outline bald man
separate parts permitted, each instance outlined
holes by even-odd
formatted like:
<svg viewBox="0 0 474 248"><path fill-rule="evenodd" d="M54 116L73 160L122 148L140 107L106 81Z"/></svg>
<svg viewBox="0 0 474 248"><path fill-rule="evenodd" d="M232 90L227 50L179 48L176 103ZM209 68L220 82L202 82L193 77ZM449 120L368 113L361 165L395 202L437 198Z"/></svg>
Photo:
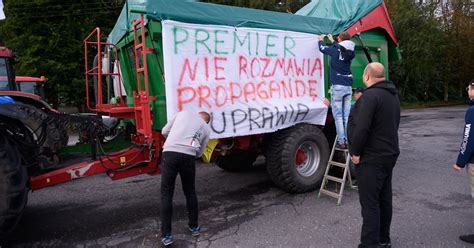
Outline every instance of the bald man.
<svg viewBox="0 0 474 248"><path fill-rule="evenodd" d="M364 93L356 103L349 117L348 127L349 149L353 162L356 166L356 176L358 180L359 194L363 220L360 247L391 247L390 232L392 213L392 171L400 154L399 147L398 132L400 117L400 102L394 83L385 79L385 70L382 64L375 62L369 64L365 69L363 76L363 81L366 87Z"/></svg>

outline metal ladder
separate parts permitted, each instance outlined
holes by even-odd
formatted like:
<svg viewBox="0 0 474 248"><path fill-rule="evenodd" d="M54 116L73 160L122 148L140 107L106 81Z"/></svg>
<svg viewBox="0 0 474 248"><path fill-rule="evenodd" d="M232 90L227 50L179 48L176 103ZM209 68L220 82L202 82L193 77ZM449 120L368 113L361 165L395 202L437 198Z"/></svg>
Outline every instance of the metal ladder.
<svg viewBox="0 0 474 248"><path fill-rule="evenodd" d="M341 149L336 147L337 136L333 145L333 146L329 160L328 165L325 172L318 196L319 199L322 194L338 199L337 205L340 205L342 199L346 181L349 181L349 184L352 189L356 189L358 187L353 184L351 177L350 168L350 164L351 158L348 149ZM343 174L342 178L341 178L335 176L329 175L330 169L335 166L338 167L343 168ZM344 162L339 162L334 160L334 156L337 152L342 152L344 156L345 160ZM329 181L335 182L335 191L329 190L328 185ZM338 192L338 185L340 185L340 188Z"/></svg>

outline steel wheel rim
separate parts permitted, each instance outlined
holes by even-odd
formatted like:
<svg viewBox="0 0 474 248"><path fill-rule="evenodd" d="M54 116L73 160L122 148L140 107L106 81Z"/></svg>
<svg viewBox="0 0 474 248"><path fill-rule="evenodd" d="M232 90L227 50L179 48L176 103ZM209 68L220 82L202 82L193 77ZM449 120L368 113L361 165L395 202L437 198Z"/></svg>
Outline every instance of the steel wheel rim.
<svg viewBox="0 0 474 248"><path fill-rule="evenodd" d="M295 156L295 166L299 174L304 177L310 177L316 172L319 167L320 161L320 152L319 148L316 144L315 142L309 141L305 141L296 149ZM300 151L304 152L307 158L301 164L297 164L296 159L298 152L302 152Z"/></svg>

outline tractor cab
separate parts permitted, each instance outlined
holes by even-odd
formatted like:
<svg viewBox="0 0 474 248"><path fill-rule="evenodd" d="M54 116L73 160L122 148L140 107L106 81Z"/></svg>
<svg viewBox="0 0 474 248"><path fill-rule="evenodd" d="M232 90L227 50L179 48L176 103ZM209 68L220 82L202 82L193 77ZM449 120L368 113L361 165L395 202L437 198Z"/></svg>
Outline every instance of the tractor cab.
<svg viewBox="0 0 474 248"><path fill-rule="evenodd" d="M48 111L58 112L53 109L43 100L45 95L43 85L48 80L43 76L38 78L32 77L22 77L24 76L15 77L13 66L17 59L14 53L8 48L0 46L0 97L7 96L11 98L15 101L31 105L37 108Z"/></svg>
<svg viewBox="0 0 474 248"><path fill-rule="evenodd" d="M12 67L13 59L14 57L12 51L5 47L0 47L0 91L15 91L17 90L17 86L14 80L14 75Z"/></svg>
<svg viewBox="0 0 474 248"><path fill-rule="evenodd" d="M38 77L20 76L16 76L15 80L17 88L18 91L34 94L39 96L43 99L45 99L45 94L44 85L47 81L48 80L45 76Z"/></svg>

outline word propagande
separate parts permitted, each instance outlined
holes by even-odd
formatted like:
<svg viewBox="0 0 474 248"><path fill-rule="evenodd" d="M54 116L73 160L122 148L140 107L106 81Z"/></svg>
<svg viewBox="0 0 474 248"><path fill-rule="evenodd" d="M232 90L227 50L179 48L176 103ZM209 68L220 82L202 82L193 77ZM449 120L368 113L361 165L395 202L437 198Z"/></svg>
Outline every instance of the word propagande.
<svg viewBox="0 0 474 248"><path fill-rule="evenodd" d="M288 78L283 80L262 80L258 82L248 82L244 84L233 82L227 84L199 85L193 85L181 86L177 88L178 104L178 110L181 111L186 108L186 104L197 105L201 108L220 108L226 106L233 105L237 103L246 103L258 101L265 101L269 99L290 99L304 97L310 97L314 102L318 96L318 88L319 81L312 79L304 80Z"/></svg>

